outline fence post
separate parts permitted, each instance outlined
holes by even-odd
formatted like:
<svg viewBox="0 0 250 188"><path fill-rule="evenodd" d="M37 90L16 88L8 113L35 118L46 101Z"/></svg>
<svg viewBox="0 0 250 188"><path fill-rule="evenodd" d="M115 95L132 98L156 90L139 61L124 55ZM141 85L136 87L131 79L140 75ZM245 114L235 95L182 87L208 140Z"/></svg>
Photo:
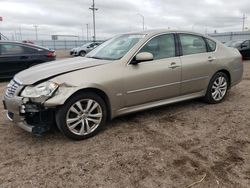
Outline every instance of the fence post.
<svg viewBox="0 0 250 188"><path fill-rule="evenodd" d="M231 32L230 35L230 39L232 42L233 36L233 32Z"/></svg>
<svg viewBox="0 0 250 188"><path fill-rule="evenodd" d="M65 48L66 51L67 47L66 40L64 40Z"/></svg>
<svg viewBox="0 0 250 188"><path fill-rule="evenodd" d="M55 44L55 40L53 40L54 51L55 50L56 50Z"/></svg>

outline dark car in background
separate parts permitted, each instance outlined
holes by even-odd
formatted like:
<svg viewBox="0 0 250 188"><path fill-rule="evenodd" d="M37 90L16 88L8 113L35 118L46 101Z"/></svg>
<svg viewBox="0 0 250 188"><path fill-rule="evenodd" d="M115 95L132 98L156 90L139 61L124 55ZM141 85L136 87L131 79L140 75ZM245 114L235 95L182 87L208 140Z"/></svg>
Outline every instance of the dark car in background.
<svg viewBox="0 0 250 188"><path fill-rule="evenodd" d="M237 41L230 41L224 44L230 47L237 48L240 52L243 58L246 59L250 59L250 40L241 40Z"/></svg>
<svg viewBox="0 0 250 188"><path fill-rule="evenodd" d="M87 43L79 47L74 48L70 50L70 55L75 56L80 56L84 57L87 53L91 51L99 45L102 43L100 42L91 42Z"/></svg>
<svg viewBox="0 0 250 188"><path fill-rule="evenodd" d="M34 65L46 62L55 60L56 59L56 55L54 50L51 50L47 48L38 46L32 44L16 42L4 41L0 41L0 79L4 79L11 78L17 73Z"/></svg>

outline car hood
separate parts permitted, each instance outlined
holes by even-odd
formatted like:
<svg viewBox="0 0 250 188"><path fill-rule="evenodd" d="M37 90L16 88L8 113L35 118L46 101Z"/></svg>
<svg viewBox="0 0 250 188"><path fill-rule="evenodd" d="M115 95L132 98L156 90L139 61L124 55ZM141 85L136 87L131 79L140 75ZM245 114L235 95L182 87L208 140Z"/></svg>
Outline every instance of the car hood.
<svg viewBox="0 0 250 188"><path fill-rule="evenodd" d="M65 73L77 70L89 68L102 65L105 64L110 63L113 61L105 60L93 59L89 58L77 57L75 58L69 58L67 59L54 61L34 66L23 71L15 75L15 80L19 82L23 85L30 85L42 80L46 79Z"/></svg>

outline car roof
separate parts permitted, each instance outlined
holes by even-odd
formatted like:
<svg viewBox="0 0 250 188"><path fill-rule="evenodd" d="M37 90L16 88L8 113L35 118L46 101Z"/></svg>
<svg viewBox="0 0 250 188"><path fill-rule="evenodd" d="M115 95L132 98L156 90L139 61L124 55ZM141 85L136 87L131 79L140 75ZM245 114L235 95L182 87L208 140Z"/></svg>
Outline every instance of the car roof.
<svg viewBox="0 0 250 188"><path fill-rule="evenodd" d="M190 31L182 30L177 30L161 29L155 29L151 30L147 30L139 32L130 32L126 34L142 34L151 35L155 35L163 33L182 33L191 34L203 36L205 35L199 33Z"/></svg>
<svg viewBox="0 0 250 188"><path fill-rule="evenodd" d="M9 44L7 43L12 44L16 44L25 46L33 48L37 48L46 50L50 50L48 48L40 46L34 45L36 44L26 43L15 41L6 41L0 40L0 44L4 43L7 44L5 43Z"/></svg>

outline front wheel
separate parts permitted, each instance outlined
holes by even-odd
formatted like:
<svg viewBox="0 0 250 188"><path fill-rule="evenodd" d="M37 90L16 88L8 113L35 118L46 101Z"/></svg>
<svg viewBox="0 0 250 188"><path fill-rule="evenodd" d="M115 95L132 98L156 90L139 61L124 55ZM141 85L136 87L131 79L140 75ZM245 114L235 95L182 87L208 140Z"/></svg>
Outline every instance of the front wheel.
<svg viewBox="0 0 250 188"><path fill-rule="evenodd" d="M226 74L222 72L217 72L212 78L207 89L207 91L205 97L205 101L211 104L214 104L219 103L223 101L228 91L229 85L229 80Z"/></svg>
<svg viewBox="0 0 250 188"><path fill-rule="evenodd" d="M86 52L84 51L80 51L79 55L82 57L84 57L86 54Z"/></svg>
<svg viewBox="0 0 250 188"><path fill-rule="evenodd" d="M79 93L71 98L62 106L58 110L56 114L56 122L59 129L63 134L72 139L77 140L82 140L93 136L98 133L103 125L105 124L107 116L107 112L105 103L102 98L97 95L93 93Z"/></svg>

